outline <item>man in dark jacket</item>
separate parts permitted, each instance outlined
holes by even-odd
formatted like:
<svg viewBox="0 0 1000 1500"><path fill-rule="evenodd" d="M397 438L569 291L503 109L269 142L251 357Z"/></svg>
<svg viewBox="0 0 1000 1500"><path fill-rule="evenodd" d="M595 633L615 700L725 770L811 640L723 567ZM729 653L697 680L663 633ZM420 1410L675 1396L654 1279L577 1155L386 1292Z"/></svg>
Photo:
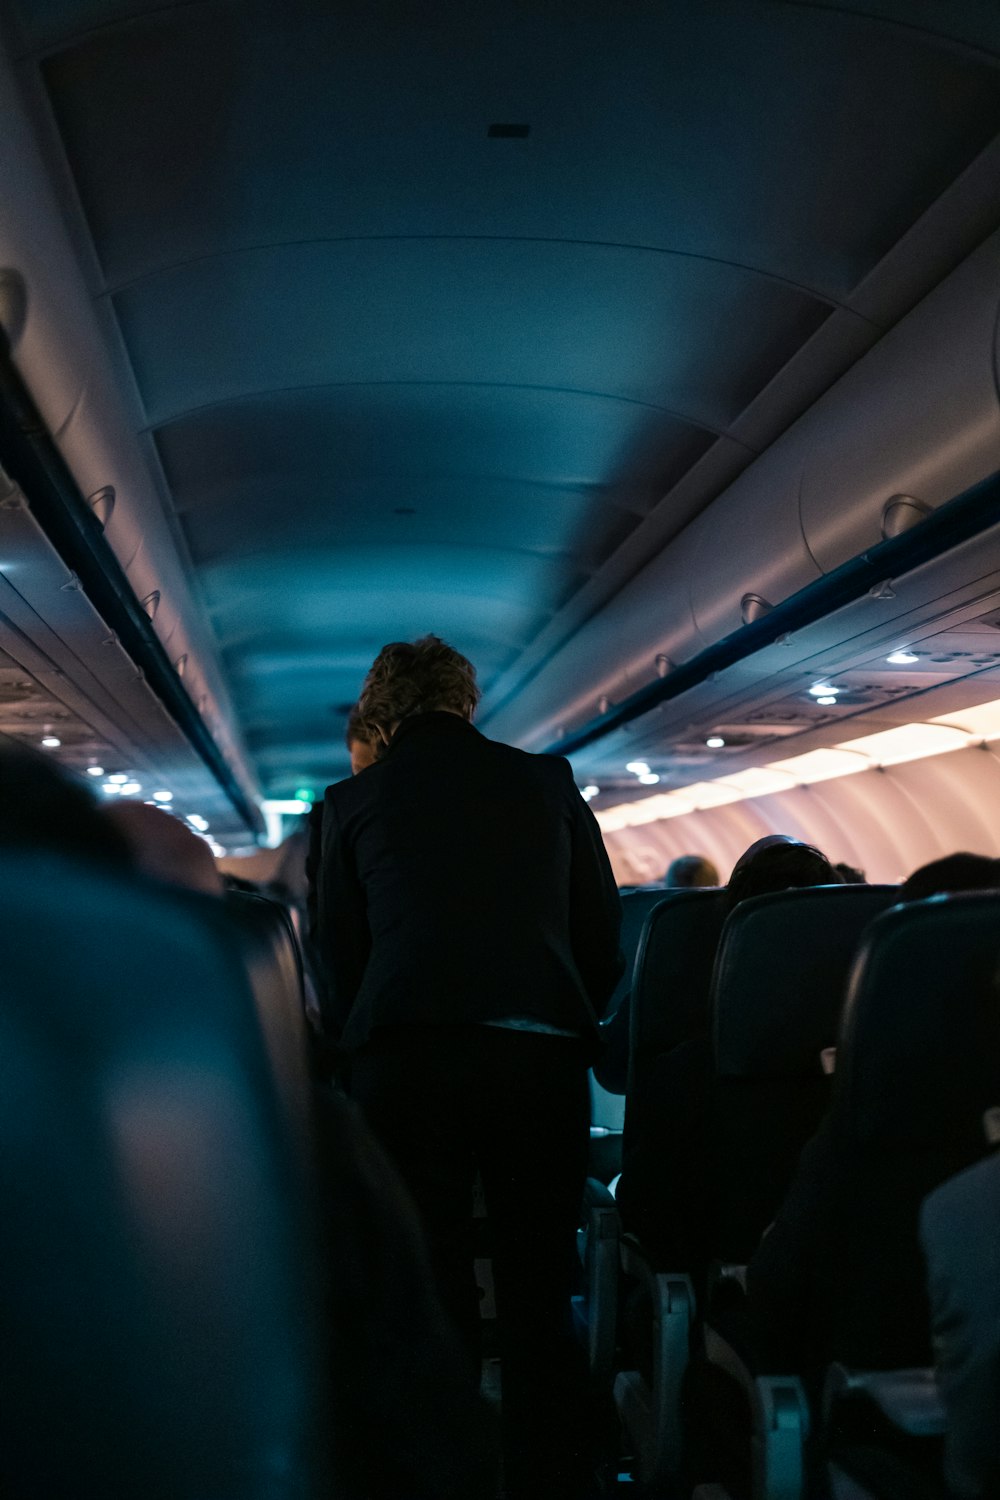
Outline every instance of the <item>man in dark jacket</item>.
<svg viewBox="0 0 1000 1500"><path fill-rule="evenodd" d="M350 1059L350 1090L394 1159L421 1212L444 1299L478 1367L478 1300L473 1271L471 1198L474 1173L480 1171L493 1230L502 1363L506 1480L508 1496L580 1497L585 1403L581 1372L568 1321L576 1221L586 1169L589 1111L586 1071L597 1037L597 1019L619 976L619 899L600 833L564 759L531 755L486 739L470 724L479 696L472 664L434 636L384 647L368 675L359 703L360 717L386 746L379 762L325 793L317 923L330 984L330 1010Z"/></svg>

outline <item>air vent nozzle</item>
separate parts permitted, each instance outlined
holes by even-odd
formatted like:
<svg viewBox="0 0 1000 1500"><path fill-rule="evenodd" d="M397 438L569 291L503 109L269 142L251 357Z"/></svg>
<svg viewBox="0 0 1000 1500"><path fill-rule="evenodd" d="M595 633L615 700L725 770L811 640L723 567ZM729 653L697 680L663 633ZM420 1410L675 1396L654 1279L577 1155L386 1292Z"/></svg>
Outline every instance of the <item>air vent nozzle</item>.
<svg viewBox="0 0 1000 1500"><path fill-rule="evenodd" d="M773 605L761 596L754 593L746 593L741 600L741 615L743 624L748 625L762 618L773 609Z"/></svg>
<svg viewBox="0 0 1000 1500"><path fill-rule="evenodd" d="M883 509L881 523L882 538L887 540L900 535L917 525L931 514L931 508L923 502L911 496L899 494L890 497Z"/></svg>

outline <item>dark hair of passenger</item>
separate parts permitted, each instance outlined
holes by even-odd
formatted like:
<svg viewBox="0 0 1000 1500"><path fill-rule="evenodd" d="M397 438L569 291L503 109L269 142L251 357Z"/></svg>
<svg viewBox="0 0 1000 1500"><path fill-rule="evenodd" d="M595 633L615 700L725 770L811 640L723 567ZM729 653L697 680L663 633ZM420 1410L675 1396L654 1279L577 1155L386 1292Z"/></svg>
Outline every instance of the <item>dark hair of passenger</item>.
<svg viewBox="0 0 1000 1500"><path fill-rule="evenodd" d="M131 865L128 843L106 818L87 787L52 761L21 747L0 750L0 847L53 852L80 859L93 859Z"/></svg>
<svg viewBox="0 0 1000 1500"><path fill-rule="evenodd" d="M357 705L357 712L372 737L382 731L387 735L405 718L425 712L446 711L471 719L481 696L472 663L437 636L427 635L412 643L396 642L384 646L367 674Z"/></svg>
<svg viewBox="0 0 1000 1500"><path fill-rule="evenodd" d="M774 836L750 847L735 865L727 887L726 906L730 911L741 902L752 897L790 889L843 884L842 877L824 854L816 848L782 836Z"/></svg>
<svg viewBox="0 0 1000 1500"><path fill-rule="evenodd" d="M839 874L844 884L863 884L867 883L865 872L859 868L852 866L848 863L842 861L834 863L834 868Z"/></svg>
<svg viewBox="0 0 1000 1500"><path fill-rule="evenodd" d="M900 887L899 901L914 901L935 895L1000 888L1000 861L967 852L959 852L930 862L914 871Z"/></svg>
<svg viewBox="0 0 1000 1500"><path fill-rule="evenodd" d="M669 889L680 888L717 887L720 883L718 870L711 860L701 855L690 854L680 856L672 861L665 872L664 885Z"/></svg>

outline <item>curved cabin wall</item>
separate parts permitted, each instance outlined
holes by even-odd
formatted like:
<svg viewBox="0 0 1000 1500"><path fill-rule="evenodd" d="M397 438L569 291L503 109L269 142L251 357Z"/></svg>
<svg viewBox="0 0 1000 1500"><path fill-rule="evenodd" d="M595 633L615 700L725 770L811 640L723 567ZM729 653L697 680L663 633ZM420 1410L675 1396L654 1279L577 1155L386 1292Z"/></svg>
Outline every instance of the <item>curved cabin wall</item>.
<svg viewBox="0 0 1000 1500"><path fill-rule="evenodd" d="M490 732L537 747L559 732L594 718L601 696L616 703L655 677L658 654L682 663L742 625L744 595L753 594L773 605L882 540L884 507L896 496L907 495L932 510L1000 467L1000 404L997 381L1000 298L1000 233L994 234L904 318L597 615L565 643L513 704L490 719ZM902 508L894 522L920 517L920 510Z"/></svg>
<svg viewBox="0 0 1000 1500"><path fill-rule="evenodd" d="M899 881L926 862L960 850L1000 857L1000 757L992 749L976 747L797 787L780 793L603 834L619 884L641 884L660 879L669 861L681 854L698 853L713 859L724 882L737 858L753 841L769 833L784 833L818 846L833 861L845 861L864 870L868 879L875 883Z"/></svg>

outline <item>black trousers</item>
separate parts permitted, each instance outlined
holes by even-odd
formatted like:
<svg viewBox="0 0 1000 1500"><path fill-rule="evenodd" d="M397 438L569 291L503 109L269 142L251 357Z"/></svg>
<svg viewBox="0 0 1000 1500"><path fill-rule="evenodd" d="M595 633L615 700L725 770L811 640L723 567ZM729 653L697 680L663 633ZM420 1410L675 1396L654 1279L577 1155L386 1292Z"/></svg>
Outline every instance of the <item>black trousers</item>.
<svg viewBox="0 0 1000 1500"><path fill-rule="evenodd" d="M350 1091L397 1166L421 1213L443 1302L462 1335L478 1380L480 1319L473 1265L472 1190L477 1169L481 1175L492 1230L501 1363L505 1484L509 1500L539 1496L577 1500L585 1493L590 1465L588 1395L585 1362L572 1334L570 1304L576 1234L589 1145L589 1101L585 1044L575 1039L482 1026L423 1026L379 1032L352 1060Z"/></svg>

